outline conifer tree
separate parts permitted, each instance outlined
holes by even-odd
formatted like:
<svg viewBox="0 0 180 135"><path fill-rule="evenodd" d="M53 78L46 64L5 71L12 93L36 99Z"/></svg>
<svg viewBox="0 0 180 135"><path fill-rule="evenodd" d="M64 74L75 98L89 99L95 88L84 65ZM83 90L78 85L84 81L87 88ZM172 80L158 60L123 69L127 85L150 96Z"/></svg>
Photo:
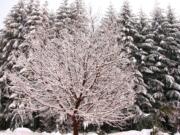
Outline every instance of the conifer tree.
<svg viewBox="0 0 180 135"><path fill-rule="evenodd" d="M150 32L150 26L149 26L147 18L143 11L141 10L137 19L136 26L137 31L134 37L134 42L136 46L139 49L134 50L133 55L134 56L136 60L137 74L137 84L135 88L135 90L137 94L137 98L136 103L140 109L140 115L143 115L143 113L148 113L149 107L151 107L151 104L149 100L150 96L148 93L147 88L148 87L146 83L145 85L144 79L145 79L143 74L141 71L145 63L145 59L148 55L148 46L145 46L149 44L147 43L146 43L148 39L148 35Z"/></svg>
<svg viewBox="0 0 180 135"><path fill-rule="evenodd" d="M71 18L72 20L72 15L70 11L70 6L69 8L68 0L63 0L63 2L62 2L60 7L58 9L56 13L55 24L55 29L58 35L59 34L61 33L61 30L66 29L67 31L71 31L71 27L70 26L72 25L72 21Z"/></svg>
<svg viewBox="0 0 180 135"><path fill-rule="evenodd" d="M39 25L47 28L48 23L48 13L45 8L41 9L38 0L30 0L29 3L25 3L24 1L20 0L18 4L14 6L11 12L7 18L5 22L5 27L3 31L3 44L1 47L1 63L0 61L1 69L1 76L2 103L2 111L4 114L5 121L7 122L8 127L12 128L20 126L22 123L29 126L31 118L28 115L27 119L23 121L22 119L21 119L19 114L13 112L13 109L18 107L18 96L16 93L15 95L13 91L10 91L9 87L12 87L8 84L10 83L5 74L4 75L5 70L13 71L12 70L12 69L17 71L18 73L22 68L23 70L23 66L19 66L16 62L20 54L19 49L23 47L24 52L28 51L29 47L27 46L22 46L23 41L25 40L25 36L29 33L37 29Z"/></svg>
<svg viewBox="0 0 180 135"><path fill-rule="evenodd" d="M160 60L161 56L163 56L164 50L160 45L161 40L164 38L164 34L163 27L162 27L164 23L164 17L162 11L159 7L156 7L154 11L152 21L151 30L148 36L148 39L146 39L146 42L141 45L148 50L147 51L148 54L145 60L143 68L141 68L141 71L144 75L144 80L145 82L148 86L148 93L152 96L150 100L154 102L150 102L151 104L150 103L151 108L149 108L148 112L153 112L154 110L159 108L163 102L162 102L164 99L163 90L164 84L162 83L161 76L162 78L161 74L164 74L163 66L161 65Z"/></svg>
<svg viewBox="0 0 180 135"><path fill-rule="evenodd" d="M45 1L41 8L41 12L42 16L43 27L48 28L50 27L50 16L48 8L48 3L49 2Z"/></svg>
<svg viewBox="0 0 180 135"><path fill-rule="evenodd" d="M122 45L123 42L123 48L125 52L129 55L129 60L135 65L136 63L135 55L134 54L134 53L139 50L135 44L135 36L137 33L137 31L135 25L136 23L135 18L130 7L129 1L125 0L122 6L122 8L117 20L118 30L118 38L117 38L119 45ZM143 82L141 82L142 78L142 76L139 76L140 74L137 68L135 67L136 70L135 75L136 73L136 77L134 91L139 92L141 91L138 89L141 89L142 92L144 90L140 88L142 87L141 86ZM127 111L131 111L134 113L138 114L142 113L138 106L132 106L132 108ZM128 128L132 126L132 122L135 117L126 121L128 122L122 127L125 128L127 131L128 129Z"/></svg>
<svg viewBox="0 0 180 135"><path fill-rule="evenodd" d="M26 23L25 28L26 26L26 32L28 33L34 30L38 30L36 29L40 26L47 27L48 23L49 23L48 20L49 22L48 18L48 14L46 6L42 7L44 8L42 10L40 6L40 1L38 0L29 0L29 2L28 2L26 7L27 17Z"/></svg>
<svg viewBox="0 0 180 135"><path fill-rule="evenodd" d="M104 27L100 29L104 29L111 30L113 29L117 29L117 18L114 8L112 4L110 4L108 9L107 10L105 17L103 18L101 23L101 27Z"/></svg>
<svg viewBox="0 0 180 135"><path fill-rule="evenodd" d="M107 34L107 33L110 34L109 37L110 35L116 37L117 39L119 34L118 32L117 17L114 9L112 5L110 5L107 11L105 16L103 17L105 18L102 18L101 24L98 28L95 33L97 34L94 34L98 37L100 37Z"/></svg>
<svg viewBox="0 0 180 135"><path fill-rule="evenodd" d="M24 26L26 18L25 5L24 1L20 0L12 9L5 22L5 28L3 30L3 44L0 49L1 51L1 60L0 65L2 65L4 63L8 56L12 48L16 49L20 43L24 40L25 31Z"/></svg>
<svg viewBox="0 0 180 135"><path fill-rule="evenodd" d="M176 19L175 13L174 13L173 9L169 6L168 5L166 16L166 21L164 25L165 33L165 39L161 42L161 46L165 49L167 50L166 53L166 57L167 57L166 61L165 61L168 68L168 74L164 77L163 81L165 85L165 94L167 101L167 105L171 107L172 108L176 108L174 109L180 108L180 76L179 69L180 59L179 61L180 55L179 51L180 47L180 43L177 37L177 32L178 34L180 30L179 29L178 22ZM170 124L172 124L171 122Z"/></svg>
<svg viewBox="0 0 180 135"><path fill-rule="evenodd" d="M160 44L161 42L164 38L164 30L163 26L165 22L165 18L162 11L163 10L158 7L157 6L154 10L152 19L151 28L149 32L146 37L145 41L140 44L140 48L147 53L146 54L146 55L141 58L143 58L141 62L141 68L140 70L143 75L144 81L147 86L147 94L146 98L144 98L146 102L145 106L141 106L144 112L154 115L157 113L164 104L166 100L164 93L164 86L165 86L162 80L164 75L166 74L166 70L164 64L163 64L161 59L163 59L167 56L164 56L165 51ZM155 125L158 126L160 125Z"/></svg>
<svg viewBox="0 0 180 135"><path fill-rule="evenodd" d="M61 35L59 34L64 33L60 31L64 30L68 31L68 33L72 34L76 33L77 30L80 30L84 32L87 32L88 23L88 19L87 18L86 13L82 0L76 0L70 5L68 2L68 0L63 0L62 4L61 5L57 11L56 15L55 24L55 29L58 35Z"/></svg>
<svg viewBox="0 0 180 135"><path fill-rule="evenodd" d="M75 0L71 5L70 9L71 7L72 21L73 28L72 28L74 32L77 30L81 31L85 33L88 31L88 26L89 24L88 19L86 15L86 11L84 5L83 0Z"/></svg>
<svg viewBox="0 0 180 135"><path fill-rule="evenodd" d="M56 16L54 12L50 12L49 15L49 22L50 28L53 28L54 30L55 26L55 22Z"/></svg>
<svg viewBox="0 0 180 135"><path fill-rule="evenodd" d="M21 44L25 38L25 33L26 31L24 25L25 27L26 17L27 15L25 9L25 3L23 0L19 0L19 2L13 7L11 11L7 17L5 21L5 27L2 31L2 40L0 48L0 63L1 69L0 74L1 100L1 107L2 119L4 121L0 126L2 128L7 128L7 125L10 125L11 121L9 118L9 117L11 114L10 110L10 105L13 101L13 97L9 96L12 95L7 86L8 85L8 81L5 76L4 73L5 70L11 70L11 69L16 61L17 58L19 54L18 50L19 44Z"/></svg>
<svg viewBox="0 0 180 135"><path fill-rule="evenodd" d="M119 32L121 36L121 43L122 41L125 45L125 48L128 53L129 53L133 52L131 51L137 48L136 47L134 44L134 36L136 32L135 26L135 22L133 14L130 8L129 2L126 0L125 0L123 4L121 12L118 18L118 19L117 23L118 21Z"/></svg>
<svg viewBox="0 0 180 135"><path fill-rule="evenodd" d="M140 107L143 111L147 113L151 113L152 115L156 115L156 113L162 111L160 110L169 104L171 108L172 106L167 101L172 101L171 103L177 106L178 102L178 92L179 84L176 82L175 75L178 76L178 54L177 50L179 50L178 43L176 39L177 28L175 28L176 24L171 23L175 22L172 11L169 7L168 13L166 18L163 14L163 10L158 7L156 7L154 11L151 25L151 29L146 36L145 40L141 42L138 46L142 52L146 55L141 55L140 64L140 70L143 75L144 82L148 86L147 90L146 98L141 98L144 100L137 100L141 103ZM167 115L164 113L162 117L157 118L161 126L165 128L167 127L169 123L167 119ZM143 103L148 103L144 107ZM158 126L160 125L155 125Z"/></svg>

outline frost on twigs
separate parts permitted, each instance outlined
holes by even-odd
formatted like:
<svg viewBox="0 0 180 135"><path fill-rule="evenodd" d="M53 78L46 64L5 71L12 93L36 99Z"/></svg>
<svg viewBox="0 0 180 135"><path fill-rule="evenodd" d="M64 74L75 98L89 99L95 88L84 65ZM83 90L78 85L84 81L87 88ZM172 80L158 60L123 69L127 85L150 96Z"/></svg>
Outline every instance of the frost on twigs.
<svg viewBox="0 0 180 135"><path fill-rule="evenodd" d="M104 40L95 40L94 37L88 35L80 32L72 36L66 33L62 34L65 37L49 39L48 31L40 30L40 31L29 36L26 40L24 44L29 46L29 51L27 52L21 53L21 59L18 59L17 64L21 65L25 65L23 72L15 72L7 73L13 87L13 91L20 94L21 101L24 105L22 109L34 111L37 110L45 110L59 117L59 120L64 121L68 119L78 123L85 121L92 124L106 123L113 126L118 126L126 118L132 116L131 112L124 115L123 110L134 104L134 94L133 90L134 82L132 68L130 65L125 53L121 52L121 47L116 42L104 41L110 38L104 37ZM85 126L87 126L86 122Z"/></svg>

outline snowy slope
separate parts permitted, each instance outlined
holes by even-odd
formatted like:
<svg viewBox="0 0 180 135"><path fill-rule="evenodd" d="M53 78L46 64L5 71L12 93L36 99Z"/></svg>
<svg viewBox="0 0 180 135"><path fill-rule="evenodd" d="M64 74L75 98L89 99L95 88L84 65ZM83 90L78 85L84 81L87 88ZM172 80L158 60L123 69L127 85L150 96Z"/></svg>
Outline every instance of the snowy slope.
<svg viewBox="0 0 180 135"><path fill-rule="evenodd" d="M54 133L56 132L52 133L45 133L47 132L39 133L33 132L30 130L26 128L17 128L17 129L13 131L13 132L8 129L9 130L4 131L0 131L0 135L62 135L59 133ZM150 132L153 131L149 129L145 129L141 131L135 131L131 130L133 131L122 132L112 133L108 135L150 135ZM95 133L89 132L91 133L87 133L86 135L98 135ZM162 135L170 135L166 133L161 133L163 134L159 134ZM71 133L67 133L69 134L65 134L68 135L72 135ZM180 135L179 133L174 134L176 135ZM83 135L85 134L81 134L79 135Z"/></svg>

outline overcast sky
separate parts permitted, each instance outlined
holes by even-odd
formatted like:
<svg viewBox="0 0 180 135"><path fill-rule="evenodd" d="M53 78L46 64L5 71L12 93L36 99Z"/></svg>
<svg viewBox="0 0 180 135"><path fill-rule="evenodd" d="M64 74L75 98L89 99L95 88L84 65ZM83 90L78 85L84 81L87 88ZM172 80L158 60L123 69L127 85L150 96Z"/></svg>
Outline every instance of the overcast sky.
<svg viewBox="0 0 180 135"><path fill-rule="evenodd" d="M154 1L158 1L159 5L163 8L165 8L170 4L175 10L175 11L179 17L180 13L180 0L129 0L131 7L135 13L139 11L140 7L141 8L148 14L151 12L156 2ZM118 12L122 4L123 0L84 0L86 4L86 8L87 6L88 8L91 6L93 10L94 14L99 15L103 15L107 8L110 3L112 3ZM16 4L18 0L0 0L0 28L2 28L3 24L3 22L5 18L14 4ZM48 0L49 4L50 11L51 10L56 10L59 6L61 2L61 0ZM41 0L42 2L46 0Z"/></svg>

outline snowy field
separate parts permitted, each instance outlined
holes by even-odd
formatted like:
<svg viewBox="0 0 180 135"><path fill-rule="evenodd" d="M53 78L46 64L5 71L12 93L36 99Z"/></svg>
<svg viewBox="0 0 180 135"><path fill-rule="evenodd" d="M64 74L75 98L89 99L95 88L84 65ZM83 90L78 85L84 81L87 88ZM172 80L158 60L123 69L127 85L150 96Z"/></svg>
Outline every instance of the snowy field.
<svg viewBox="0 0 180 135"><path fill-rule="evenodd" d="M13 132L8 129L9 130L4 131L0 131L0 135L61 135L63 134L57 133L45 133L47 132L40 133L36 133L31 131L31 130L24 128L19 128L13 131ZM141 131L130 131L124 132L112 133L108 135L150 135L150 132L153 131L149 129L145 129ZM98 135L95 133L93 133L89 132L91 133L86 133L82 134L82 133L79 135ZM170 135L166 133L165 133L161 133L158 135ZM69 134L65 134L68 135L72 135L70 132ZM179 133L174 134L176 135L180 135Z"/></svg>

